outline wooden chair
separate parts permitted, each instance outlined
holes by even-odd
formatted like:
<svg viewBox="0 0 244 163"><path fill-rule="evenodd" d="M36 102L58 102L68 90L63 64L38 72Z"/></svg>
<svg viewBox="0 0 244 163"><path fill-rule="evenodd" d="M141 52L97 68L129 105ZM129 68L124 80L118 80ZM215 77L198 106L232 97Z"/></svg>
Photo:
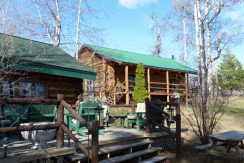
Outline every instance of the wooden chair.
<svg viewBox="0 0 244 163"><path fill-rule="evenodd" d="M96 114L95 109L97 106L101 106L102 108L102 104L95 101L88 101L80 104L78 108L78 114L82 117L90 124L91 124L92 120L96 120L98 119L98 115ZM72 114L69 114L68 117L69 129L70 131L74 130L75 131L82 136L87 136L86 132L85 134L86 127L81 124L79 120L78 122L77 120L72 118ZM101 130L99 130L99 134L104 135L104 132Z"/></svg>

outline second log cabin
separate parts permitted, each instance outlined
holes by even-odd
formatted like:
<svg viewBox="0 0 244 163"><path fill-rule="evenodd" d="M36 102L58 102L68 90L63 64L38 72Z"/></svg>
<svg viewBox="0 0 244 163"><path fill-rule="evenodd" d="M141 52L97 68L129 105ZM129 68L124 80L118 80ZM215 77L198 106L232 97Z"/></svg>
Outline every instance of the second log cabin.
<svg viewBox="0 0 244 163"><path fill-rule="evenodd" d="M171 59L160 57L151 56L143 54L113 49L94 45L84 44L79 52L79 61L86 65L90 67L97 73L96 80L84 80L83 84L84 96L101 97L110 97L110 103L115 105L118 104L130 104L132 100L132 95L135 85L135 73L136 67L139 62L143 62L145 66L145 71L146 85L148 92L149 98L152 100L159 99L163 101L170 101L170 96L175 93L179 93L182 99L187 105L188 101L188 74L195 74L197 71L176 61Z"/></svg>

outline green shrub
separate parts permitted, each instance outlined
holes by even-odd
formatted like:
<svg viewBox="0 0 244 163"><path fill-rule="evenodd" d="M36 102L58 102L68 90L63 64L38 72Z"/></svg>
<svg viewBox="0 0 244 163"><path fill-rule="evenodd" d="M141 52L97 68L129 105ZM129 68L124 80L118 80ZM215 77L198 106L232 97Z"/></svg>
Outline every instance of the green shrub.
<svg viewBox="0 0 244 163"><path fill-rule="evenodd" d="M146 100L144 99L148 97L148 93L145 87L145 71L144 66L142 62L141 62L137 65L136 72L135 87L134 91L132 95L133 96L133 100L137 103L141 103L145 101Z"/></svg>

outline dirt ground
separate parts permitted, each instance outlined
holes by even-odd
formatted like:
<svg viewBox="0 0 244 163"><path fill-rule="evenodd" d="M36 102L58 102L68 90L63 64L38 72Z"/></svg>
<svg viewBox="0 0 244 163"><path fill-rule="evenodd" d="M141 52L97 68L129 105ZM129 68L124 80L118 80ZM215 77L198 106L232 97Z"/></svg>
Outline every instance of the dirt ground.
<svg viewBox="0 0 244 163"><path fill-rule="evenodd" d="M185 132L182 132L183 143L182 150L183 153L182 158L180 162L183 163L204 163L206 160L206 155L202 152L198 152L193 149L193 147L201 144L199 140L194 133L188 122L184 116L182 116L182 128L186 128L189 130ZM242 114L236 115L238 114L224 114L222 118L220 120L215 129L213 134L227 131L234 130L244 131L244 115ZM231 163L235 161L227 160L223 160L219 158L214 158L213 163Z"/></svg>

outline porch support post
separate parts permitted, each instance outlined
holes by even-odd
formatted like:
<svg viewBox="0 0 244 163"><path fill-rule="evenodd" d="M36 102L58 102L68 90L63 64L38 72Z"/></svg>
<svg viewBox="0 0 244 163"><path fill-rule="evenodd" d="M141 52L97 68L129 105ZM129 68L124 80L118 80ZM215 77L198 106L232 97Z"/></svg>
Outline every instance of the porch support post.
<svg viewBox="0 0 244 163"><path fill-rule="evenodd" d="M170 101L169 96L169 71L166 71L166 80L167 94L167 102L169 102Z"/></svg>
<svg viewBox="0 0 244 163"><path fill-rule="evenodd" d="M186 93L185 92L186 96L186 106L188 106L188 74L186 71L185 76L185 91Z"/></svg>
<svg viewBox="0 0 244 163"><path fill-rule="evenodd" d="M148 87L148 91L149 99L151 102L151 96L150 91L151 93L150 80L150 68L148 68L147 71L147 75Z"/></svg>
<svg viewBox="0 0 244 163"><path fill-rule="evenodd" d="M129 79L128 81L129 75L129 69L127 64L125 67L125 80L126 94L126 104L129 104Z"/></svg>

